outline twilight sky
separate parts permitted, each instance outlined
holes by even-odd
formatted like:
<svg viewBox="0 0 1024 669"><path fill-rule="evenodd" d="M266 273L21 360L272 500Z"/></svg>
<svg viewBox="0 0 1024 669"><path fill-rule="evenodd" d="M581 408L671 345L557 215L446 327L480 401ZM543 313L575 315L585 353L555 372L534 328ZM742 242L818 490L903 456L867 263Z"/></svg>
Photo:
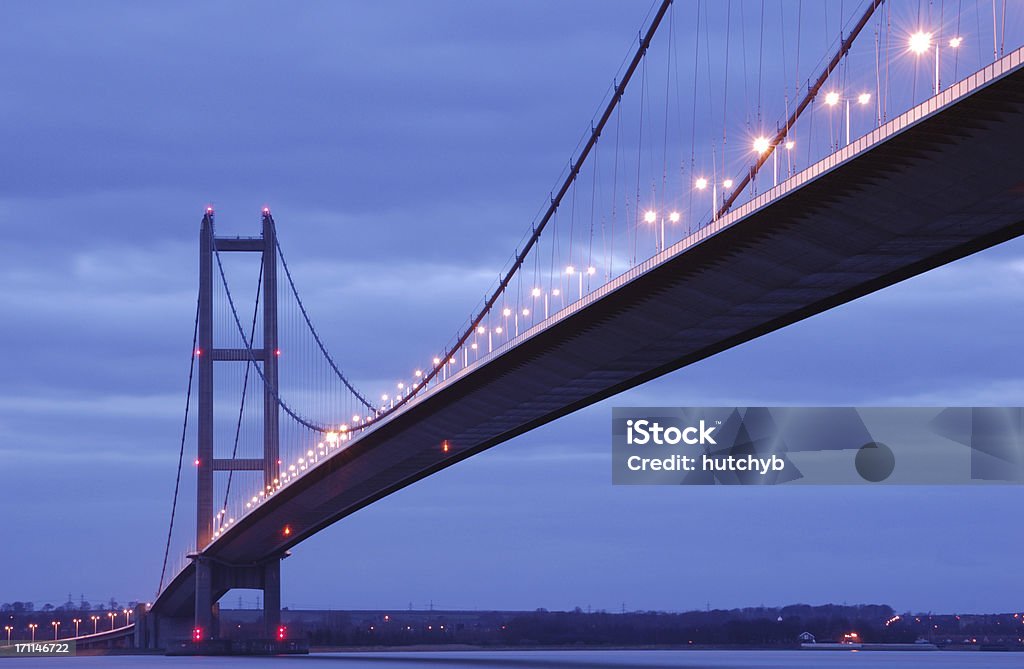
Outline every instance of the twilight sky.
<svg viewBox="0 0 1024 669"><path fill-rule="evenodd" d="M220 234L258 234L259 207L271 205L293 273L331 351L359 385L375 396L451 334L478 301L545 199L643 22L649 3L575 0L556 4L531 2L186 3L2 3L0 15L0 349L7 353L0 388L0 601L62 602L68 597L149 601L156 589L173 485L195 301L198 228L203 206L216 204ZM611 487L609 426L612 405L1019 405L1024 403L1024 242L1014 241L719 355L528 434L401 491L302 543L283 565L283 604L295 607L390 608L420 607L670 609L834 602L890 603L899 610L1017 611L1024 592L1018 573L1024 542L1017 519L1024 494L1020 487L767 488ZM751 8L739 26L758 24ZM188 467L182 487L195 488Z"/></svg>

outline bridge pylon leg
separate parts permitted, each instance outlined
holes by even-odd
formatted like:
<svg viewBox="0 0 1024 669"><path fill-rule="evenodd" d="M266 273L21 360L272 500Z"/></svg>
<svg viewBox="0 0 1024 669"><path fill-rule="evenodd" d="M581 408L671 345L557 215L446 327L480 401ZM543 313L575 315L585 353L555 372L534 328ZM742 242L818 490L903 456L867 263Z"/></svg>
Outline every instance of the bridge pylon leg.
<svg viewBox="0 0 1024 669"><path fill-rule="evenodd" d="M281 619L280 611L281 605L280 560L275 560L264 565L263 578L263 588L264 594L263 605L264 633L266 637L272 639L276 638Z"/></svg>
<svg viewBox="0 0 1024 669"><path fill-rule="evenodd" d="M214 603L213 592L213 566L210 561L197 555L195 559L196 580L195 607L194 621L196 629L200 630L201 638L210 638L218 636L213 628L213 607Z"/></svg>

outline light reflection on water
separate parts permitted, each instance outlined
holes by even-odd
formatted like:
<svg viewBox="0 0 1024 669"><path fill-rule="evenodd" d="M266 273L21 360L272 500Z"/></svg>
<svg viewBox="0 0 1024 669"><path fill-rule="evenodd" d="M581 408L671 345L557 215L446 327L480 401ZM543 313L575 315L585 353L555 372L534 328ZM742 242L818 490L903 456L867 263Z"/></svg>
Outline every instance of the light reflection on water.
<svg viewBox="0 0 1024 669"><path fill-rule="evenodd" d="M94 669L110 667L114 669L169 669L173 667L200 667L207 669L262 669L271 667L291 669L488 669L645 669L675 668L692 669L826 669L838 668L876 669L995 669L1024 666L1024 653L958 652L846 652L809 651L536 651L338 653L285 657L203 657L113 656L11 659L1 669L65 669Z"/></svg>

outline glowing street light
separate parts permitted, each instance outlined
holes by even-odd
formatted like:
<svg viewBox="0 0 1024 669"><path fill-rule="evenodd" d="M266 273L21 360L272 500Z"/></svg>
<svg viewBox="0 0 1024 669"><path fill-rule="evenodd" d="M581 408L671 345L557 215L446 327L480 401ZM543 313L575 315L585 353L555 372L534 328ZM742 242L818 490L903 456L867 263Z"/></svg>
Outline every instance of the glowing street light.
<svg viewBox="0 0 1024 669"><path fill-rule="evenodd" d="M932 33L926 33L923 31L918 31L909 36L908 41L908 46L909 50L919 57L925 54L932 46ZM935 61L934 90L936 95L941 91L940 72L939 68L940 56L940 44L938 40L934 40ZM962 36L955 36L949 40L948 45L951 48L959 48L963 42Z"/></svg>
<svg viewBox="0 0 1024 669"><path fill-rule="evenodd" d="M60 622L58 621L52 621L51 624L53 626L54 630L54 640L58 640L58 632L60 624Z"/></svg>
<svg viewBox="0 0 1024 669"><path fill-rule="evenodd" d="M763 155L771 149L773 145L767 137L763 136L758 136L753 143L753 149L759 156ZM778 180L777 157L777 152L772 151L773 161L773 185L778 185Z"/></svg>
<svg viewBox="0 0 1024 669"><path fill-rule="evenodd" d="M571 265L566 267L566 274L571 277L574 273L578 275L579 299L582 299L582 294L583 290L582 285L584 272L582 271L577 272L575 268ZM596 271L593 267L589 267L586 272L588 275L592 275Z"/></svg>
<svg viewBox="0 0 1024 669"><path fill-rule="evenodd" d="M787 175L791 176L793 174L793 170L792 151L795 147L795 140L788 139L784 144L784 146L787 151Z"/></svg>
<svg viewBox="0 0 1024 669"><path fill-rule="evenodd" d="M79 637L79 626L82 621L80 620L82 619L75 618L71 619L75 626L75 637Z"/></svg>
<svg viewBox="0 0 1024 669"><path fill-rule="evenodd" d="M644 216L644 220L648 223L653 224L660 219L660 247L656 246L656 252L665 250L665 220L664 215L659 216L658 212L651 210L647 210ZM670 216L674 215L676 218L671 221L677 223L679 216L678 212L673 212Z"/></svg>
<svg viewBox="0 0 1024 669"><path fill-rule="evenodd" d="M711 210L712 214L712 220L717 220L717 184L712 182L712 206ZM703 176L696 179L694 184L697 189L702 191L707 189L709 184L709 180Z"/></svg>
<svg viewBox="0 0 1024 669"><path fill-rule="evenodd" d="M107 614L111 621L111 630L115 629L114 628L115 622L115 613L111 611Z"/></svg>
<svg viewBox="0 0 1024 669"><path fill-rule="evenodd" d="M846 144L850 144L850 108L851 98L841 98L837 92L829 92L826 96L826 105L834 107L841 101L845 101L845 128ZM863 92L858 95L856 99L857 103L862 106L868 105L871 100L871 93ZM787 149L789 147L787 142Z"/></svg>
<svg viewBox="0 0 1024 669"><path fill-rule="evenodd" d="M94 634L98 633L98 622L100 618L100 616L94 615L89 617L93 621L94 625Z"/></svg>
<svg viewBox="0 0 1024 669"><path fill-rule="evenodd" d="M926 33L922 31L918 31L909 36L908 43L909 49L916 54L921 55L930 49L931 45L931 33Z"/></svg>
<svg viewBox="0 0 1024 669"><path fill-rule="evenodd" d="M38 625L34 623L30 623L27 627L30 629L31 633L31 641L35 642L35 637L36 629Z"/></svg>
<svg viewBox="0 0 1024 669"><path fill-rule="evenodd" d="M8 625L4 627L4 629L7 634L7 644L10 645L11 643L11 635L13 628L12 626Z"/></svg>
<svg viewBox="0 0 1024 669"><path fill-rule="evenodd" d="M125 615L125 625L126 627L129 623L129 617L131 613L131 610L127 608L123 610L123 614Z"/></svg>

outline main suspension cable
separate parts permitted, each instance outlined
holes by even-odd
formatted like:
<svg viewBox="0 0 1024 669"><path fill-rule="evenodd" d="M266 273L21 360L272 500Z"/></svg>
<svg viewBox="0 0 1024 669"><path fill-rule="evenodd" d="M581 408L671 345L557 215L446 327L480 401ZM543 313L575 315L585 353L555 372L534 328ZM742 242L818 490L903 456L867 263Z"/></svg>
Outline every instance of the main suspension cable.
<svg viewBox="0 0 1024 669"><path fill-rule="evenodd" d="M200 301L197 297L193 339L191 350L191 357L187 388L186 401L175 485L166 544L162 567L160 580L157 591L157 597L162 592L166 571L176 512L176 508L180 486L183 458L187 433L191 393L194 374L200 310Z"/></svg>
<svg viewBox="0 0 1024 669"><path fill-rule="evenodd" d="M303 317L319 349L336 375L362 405L374 412L376 407L363 396L340 370L322 342L317 330L312 323L297 290L279 242L275 234L275 245L291 290ZM270 214L266 214L270 219L273 225L273 219Z"/></svg>

